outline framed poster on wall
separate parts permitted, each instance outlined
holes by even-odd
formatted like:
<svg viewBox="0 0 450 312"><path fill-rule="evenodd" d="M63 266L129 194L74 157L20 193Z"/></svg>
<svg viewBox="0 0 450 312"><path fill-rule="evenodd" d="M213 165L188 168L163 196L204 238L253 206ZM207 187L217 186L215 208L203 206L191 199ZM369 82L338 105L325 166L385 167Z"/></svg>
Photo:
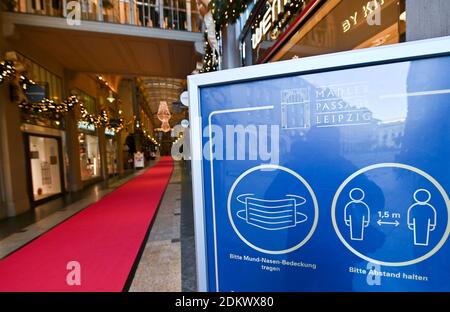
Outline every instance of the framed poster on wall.
<svg viewBox="0 0 450 312"><path fill-rule="evenodd" d="M450 203L448 195L450 188L450 127L448 121L450 109L450 37L435 39L293 60L192 76L188 78L189 91L194 204L199 291L450 291L448 261L450 254Z"/></svg>

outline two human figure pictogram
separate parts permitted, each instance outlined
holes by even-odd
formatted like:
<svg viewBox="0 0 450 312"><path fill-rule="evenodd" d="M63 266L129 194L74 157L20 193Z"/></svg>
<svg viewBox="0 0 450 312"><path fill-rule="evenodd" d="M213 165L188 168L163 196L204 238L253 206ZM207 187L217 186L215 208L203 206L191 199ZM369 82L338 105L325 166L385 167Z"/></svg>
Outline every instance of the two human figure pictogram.
<svg viewBox="0 0 450 312"><path fill-rule="evenodd" d="M428 246L429 242L430 232L435 230L437 222L437 216L436 209L429 203L431 199L431 193L425 189L419 189L414 192L413 196L415 203L408 208L407 215L407 225L409 230L413 231L414 241L414 245L419 246ZM360 241L364 240L365 229L370 225L370 209L366 202L364 202L365 192L359 188L354 188L350 190L349 195L351 201L347 203L344 209L344 217L345 225L349 227L350 235L350 240Z"/></svg>

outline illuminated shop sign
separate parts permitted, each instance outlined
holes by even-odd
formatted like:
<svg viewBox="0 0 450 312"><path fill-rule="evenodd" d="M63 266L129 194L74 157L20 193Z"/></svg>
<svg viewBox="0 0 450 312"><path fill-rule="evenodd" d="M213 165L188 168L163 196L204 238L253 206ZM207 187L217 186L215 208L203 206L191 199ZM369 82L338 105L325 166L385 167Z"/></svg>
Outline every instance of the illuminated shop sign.
<svg viewBox="0 0 450 312"><path fill-rule="evenodd" d="M85 121L79 121L78 124L78 128L82 130L93 131L91 132L95 131L95 127L94 125L89 123Z"/></svg>
<svg viewBox="0 0 450 312"><path fill-rule="evenodd" d="M381 21L380 11L381 7L385 4L385 0L373 0L368 2L364 5L360 11L355 11L346 19L342 23L342 29L343 33L347 32L354 27L356 27L361 20L366 20L369 25L380 25Z"/></svg>
<svg viewBox="0 0 450 312"><path fill-rule="evenodd" d="M85 121L79 121L78 123L78 127L79 129L88 131L95 132L95 126ZM114 130L109 128L105 128L105 132L104 130L105 135L111 136L115 136L115 132Z"/></svg>
<svg viewBox="0 0 450 312"><path fill-rule="evenodd" d="M105 128L105 135L113 136L115 135L115 131L114 130L109 128Z"/></svg>
<svg viewBox="0 0 450 312"><path fill-rule="evenodd" d="M289 0L273 0L272 3L268 2L269 8L264 14L262 19L259 24L259 26L255 28L254 32L252 35L252 47L254 50L258 46L262 39L277 21L279 16L284 10L285 5L289 3Z"/></svg>
<svg viewBox="0 0 450 312"><path fill-rule="evenodd" d="M47 95L47 91L45 85L35 84L29 84L24 91L26 98L27 96L28 101L34 103L41 102Z"/></svg>

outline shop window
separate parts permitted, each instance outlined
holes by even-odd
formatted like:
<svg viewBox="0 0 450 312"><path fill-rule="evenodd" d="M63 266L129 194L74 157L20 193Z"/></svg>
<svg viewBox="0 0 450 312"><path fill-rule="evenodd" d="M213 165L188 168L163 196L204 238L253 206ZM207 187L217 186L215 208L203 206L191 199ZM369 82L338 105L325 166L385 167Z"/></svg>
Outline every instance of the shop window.
<svg viewBox="0 0 450 312"><path fill-rule="evenodd" d="M288 2L284 5L283 2L267 1L262 5L258 5L257 12L251 13L255 16L260 16L260 18L252 19L252 23L248 28L242 40L250 50L245 52L246 56L245 65L260 62L278 40L288 29L292 27L299 15L304 13L306 8L314 2L313 0L306 0L296 4ZM269 18L272 17L271 12L280 12L275 18L270 19L269 28L263 27L262 17L268 14ZM342 0L330 0L333 2L338 2ZM247 15L245 11L243 15Z"/></svg>
<svg viewBox="0 0 450 312"><path fill-rule="evenodd" d="M81 178L83 181L98 177L101 175L101 168L98 137L90 134L81 133L79 135L80 155Z"/></svg>
<svg viewBox="0 0 450 312"><path fill-rule="evenodd" d="M108 174L111 175L117 174L117 141L113 138L107 138L106 143L107 141L106 147L107 167Z"/></svg>
<svg viewBox="0 0 450 312"><path fill-rule="evenodd" d="M351 1L327 1L315 14L311 19L300 28L274 58L273 60L281 60L329 53L348 50L398 43L404 40L405 22L400 18L404 10L404 1L392 0L378 0L374 2L366 0L355 0ZM379 13L375 13L375 6Z"/></svg>
<svg viewBox="0 0 450 312"><path fill-rule="evenodd" d="M242 61L244 65L297 58L389 44L405 41L405 0L332 0L322 1L320 5L310 10L310 6L317 2L306 0L300 5L290 9L285 8L275 20L271 20L270 27L266 32L262 33L260 24L251 25L241 39L241 51ZM263 14L271 9L269 1L258 13ZM287 37L285 33L288 29L293 30ZM306 18L302 20L297 19L300 14Z"/></svg>
<svg viewBox="0 0 450 312"><path fill-rule="evenodd" d="M61 171L61 163L59 143L57 138L43 137L31 135L29 137L29 151L28 151L30 166L33 201L38 201L62 193L62 185L61 180L62 176Z"/></svg>

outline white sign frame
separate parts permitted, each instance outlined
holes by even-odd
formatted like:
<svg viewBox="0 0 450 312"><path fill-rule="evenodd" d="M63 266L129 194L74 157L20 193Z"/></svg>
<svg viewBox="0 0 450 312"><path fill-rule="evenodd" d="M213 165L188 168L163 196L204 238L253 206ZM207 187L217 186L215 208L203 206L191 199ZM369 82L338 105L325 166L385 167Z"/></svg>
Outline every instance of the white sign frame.
<svg viewBox="0 0 450 312"><path fill-rule="evenodd" d="M327 71L405 61L423 58L450 55L450 36L423 40L365 49L349 51L278 62L251 66L209 73L188 76L189 104L189 112L191 135L193 199L195 234L197 276L198 291L208 291L207 249L205 219L203 166L202 162L203 148L202 143L203 131L201 127L200 88L224 84L239 83L259 79L267 79L291 75L298 75L321 71Z"/></svg>

